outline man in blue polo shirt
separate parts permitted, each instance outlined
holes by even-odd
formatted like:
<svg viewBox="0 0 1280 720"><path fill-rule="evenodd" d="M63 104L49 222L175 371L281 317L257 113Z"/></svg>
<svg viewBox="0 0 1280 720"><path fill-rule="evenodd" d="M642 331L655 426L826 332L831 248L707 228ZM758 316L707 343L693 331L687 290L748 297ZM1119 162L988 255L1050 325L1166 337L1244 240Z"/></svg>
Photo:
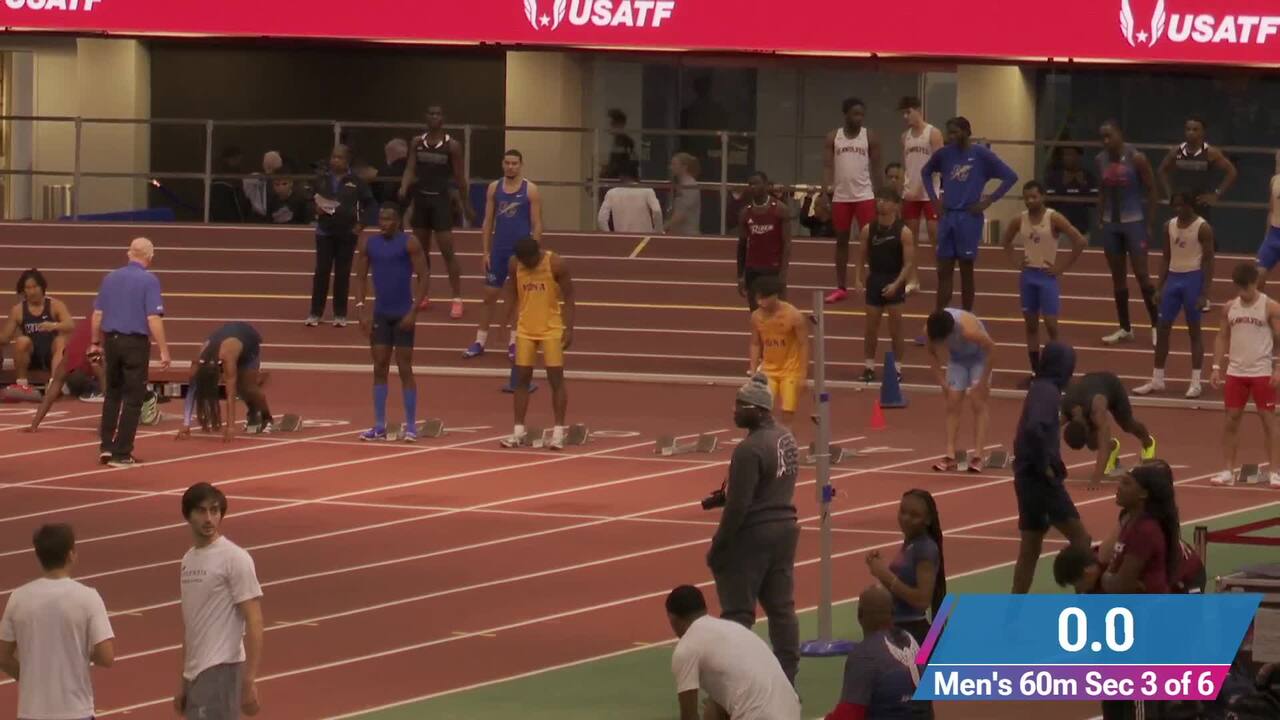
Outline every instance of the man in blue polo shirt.
<svg viewBox="0 0 1280 720"><path fill-rule="evenodd" d="M171 361L162 319L164 310L158 278L147 270L154 257L154 246L147 238L137 238L129 245L127 265L110 273L103 281L95 301L91 322L92 342L88 356L105 356L106 386L100 429L100 462L116 467L131 467L139 462L133 457L134 441L147 388L151 340L155 339L160 348L161 367L167 369Z"/></svg>
<svg viewBox="0 0 1280 720"><path fill-rule="evenodd" d="M946 123L948 144L934 153L921 171L924 188L936 207L940 218L936 248L938 280L935 310L942 311L950 305L953 289L953 272L957 261L960 266L963 308L972 313L975 298L974 267L983 230L985 209L1005 195L1017 181L1017 174L988 148L971 143L971 124L965 117L954 117ZM995 178L1002 182L993 194L984 195L985 186ZM934 186L934 173L941 174L942 196L940 201Z"/></svg>

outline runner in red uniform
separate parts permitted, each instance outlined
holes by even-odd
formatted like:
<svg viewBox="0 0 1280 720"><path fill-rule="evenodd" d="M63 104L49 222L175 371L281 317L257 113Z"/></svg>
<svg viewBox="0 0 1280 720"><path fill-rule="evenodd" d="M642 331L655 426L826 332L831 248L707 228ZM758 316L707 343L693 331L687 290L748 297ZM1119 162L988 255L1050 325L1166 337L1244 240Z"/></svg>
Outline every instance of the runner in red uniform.
<svg viewBox="0 0 1280 720"><path fill-rule="evenodd" d="M76 393L85 402L102 402L102 391L106 388L105 374L101 356L91 357L87 355L91 342L91 324L87 318L77 323L69 339L62 359L52 372L41 403L27 431L35 432L50 409L54 401L61 395L64 384L84 390ZM91 380L97 380L97 390L89 390Z"/></svg>
<svg viewBox="0 0 1280 720"><path fill-rule="evenodd" d="M782 285L781 297L785 299L787 270L791 252L790 210L770 194L771 187L767 175L758 170L748 177L748 204L741 210L737 263L738 292L747 298L750 311L754 312L758 306L754 286L756 280L764 276L777 277Z"/></svg>

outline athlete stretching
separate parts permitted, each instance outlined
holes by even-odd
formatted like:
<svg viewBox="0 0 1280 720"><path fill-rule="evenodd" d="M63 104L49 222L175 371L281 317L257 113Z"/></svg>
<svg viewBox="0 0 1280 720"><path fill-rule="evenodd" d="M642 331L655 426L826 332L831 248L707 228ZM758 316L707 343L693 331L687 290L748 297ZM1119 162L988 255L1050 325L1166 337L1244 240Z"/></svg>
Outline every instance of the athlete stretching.
<svg viewBox="0 0 1280 720"><path fill-rule="evenodd" d="M452 234L454 202L451 192L456 191L462 200L463 210L470 220L470 204L466 201L468 182L461 144L446 133L444 126L444 110L439 104L427 108L427 133L414 138L399 193L402 202L412 201L413 213L411 225L424 253L429 251L432 235L445 262L453 295L450 317L458 320L463 314L460 265L455 254ZM429 290L429 268L426 283Z"/></svg>
<svg viewBox="0 0 1280 720"><path fill-rule="evenodd" d="M468 359L483 355L498 300L505 284L516 241L529 235L540 242L542 234L542 215L541 196L538 187L523 177L523 155L517 150L513 149L506 152L503 159L503 179L491 183L487 191L485 216L482 228L482 240L485 276L484 305L475 341L464 353L463 358ZM511 336L507 354L514 360L515 342Z"/></svg>

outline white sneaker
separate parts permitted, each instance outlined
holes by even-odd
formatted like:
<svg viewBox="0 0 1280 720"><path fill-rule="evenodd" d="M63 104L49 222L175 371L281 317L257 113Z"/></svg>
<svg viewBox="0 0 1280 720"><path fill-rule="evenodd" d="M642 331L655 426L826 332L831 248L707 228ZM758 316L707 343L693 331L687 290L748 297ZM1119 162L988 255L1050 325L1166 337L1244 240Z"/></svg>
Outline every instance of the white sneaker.
<svg viewBox="0 0 1280 720"><path fill-rule="evenodd" d="M512 449L521 447L526 443L527 433L523 433L521 434L514 434L501 440L500 444L503 448Z"/></svg>
<svg viewBox="0 0 1280 720"><path fill-rule="evenodd" d="M1218 486L1231 486L1236 484L1236 476L1234 471L1230 470L1224 470L1211 477L1209 481L1211 485ZM1276 476L1273 474L1273 478Z"/></svg>
<svg viewBox="0 0 1280 720"><path fill-rule="evenodd" d="M1201 383L1194 383L1190 385L1185 394L1185 398L1190 399L1196 399L1202 396L1203 389Z"/></svg>
<svg viewBox="0 0 1280 720"><path fill-rule="evenodd" d="M1103 345L1116 345L1125 342L1132 342L1135 337L1133 331L1127 331L1121 328L1109 335L1102 338Z"/></svg>
<svg viewBox="0 0 1280 720"><path fill-rule="evenodd" d="M1134 388L1132 392L1137 395L1144 396L1154 393L1161 393L1165 391L1166 387L1164 383L1153 380L1143 385Z"/></svg>
<svg viewBox="0 0 1280 720"><path fill-rule="evenodd" d="M547 449L559 451L565 449L565 433L557 434L553 433L552 437L547 445Z"/></svg>
<svg viewBox="0 0 1280 720"><path fill-rule="evenodd" d="M1274 472L1269 472L1269 483L1270 488L1280 490L1280 473Z"/></svg>

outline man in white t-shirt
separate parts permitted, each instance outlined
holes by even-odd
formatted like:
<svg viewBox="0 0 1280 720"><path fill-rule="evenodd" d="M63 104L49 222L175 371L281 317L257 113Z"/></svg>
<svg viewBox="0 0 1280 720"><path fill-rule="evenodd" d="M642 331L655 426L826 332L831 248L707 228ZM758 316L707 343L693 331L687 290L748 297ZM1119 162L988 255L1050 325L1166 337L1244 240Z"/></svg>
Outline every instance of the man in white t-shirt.
<svg viewBox="0 0 1280 720"><path fill-rule="evenodd" d="M622 184L606 192L598 212L598 229L603 232L646 234L660 234L664 233L662 208L653 189L639 184L637 164L632 162L619 166Z"/></svg>
<svg viewBox="0 0 1280 720"><path fill-rule="evenodd" d="M227 509L227 500L222 492L208 483L199 483L187 489L182 498L183 515L192 530L194 545L183 557L181 565L181 602L184 625L184 652L181 682L174 700L175 709L189 720L236 720L241 714L256 715L259 710L256 680L263 642L262 592L250 554L221 535L220 526Z"/></svg>
<svg viewBox="0 0 1280 720"><path fill-rule="evenodd" d="M113 632L102 600L98 592L72 579L70 575L76 559L74 532L69 525L44 525L33 536L33 545L45 575L13 591L0 622L0 669L18 681L19 699L16 717L26 720L86 720L94 716L94 698L90 675L90 663L109 668L114 662Z"/></svg>
<svg viewBox="0 0 1280 720"><path fill-rule="evenodd" d="M697 587L680 585L671 592L665 602L670 625L679 639L672 658L681 720L697 720L701 717L737 720L800 720L801 712L799 698L767 643L740 623L708 616L704 595ZM705 715L699 715L699 690L707 694L710 704Z"/></svg>

